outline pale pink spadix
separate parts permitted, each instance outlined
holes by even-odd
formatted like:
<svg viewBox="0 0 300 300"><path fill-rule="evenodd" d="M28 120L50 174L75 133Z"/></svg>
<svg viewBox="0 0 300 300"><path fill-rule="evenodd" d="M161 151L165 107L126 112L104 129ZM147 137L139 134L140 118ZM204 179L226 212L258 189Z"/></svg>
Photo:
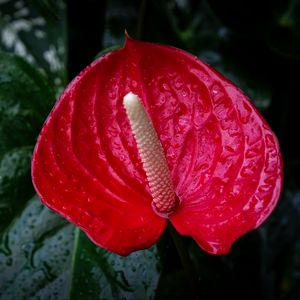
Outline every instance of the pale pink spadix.
<svg viewBox="0 0 300 300"><path fill-rule="evenodd" d="M162 146L159 140L156 132L138 96L130 92L123 99L123 103L126 110L137 145L138 150L147 178L153 200L152 204L155 210L159 215L168 216L173 212L176 205L176 197L170 173Z"/></svg>

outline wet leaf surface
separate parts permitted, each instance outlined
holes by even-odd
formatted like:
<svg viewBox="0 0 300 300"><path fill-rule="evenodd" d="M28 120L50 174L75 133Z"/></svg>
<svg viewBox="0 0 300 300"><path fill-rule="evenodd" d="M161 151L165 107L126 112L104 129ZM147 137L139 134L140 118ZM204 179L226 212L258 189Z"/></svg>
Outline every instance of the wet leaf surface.
<svg viewBox="0 0 300 300"><path fill-rule="evenodd" d="M0 205L0 216L1 222L0 229L2 229L11 219L15 212L19 210L25 200L29 198L33 193L31 185L30 174L30 166L32 150L33 150L32 146L26 146L24 147L15 148L11 150L6 152L2 159L0 163L0 196L1 200ZM22 199L20 202L20 198Z"/></svg>
<svg viewBox="0 0 300 300"><path fill-rule="evenodd" d="M41 71L45 72L54 86L59 90L66 84L66 75L65 62L66 58L65 47L66 30L65 9L65 3L61 0L54 1L50 0L41 1L31 0L20 0L18 1L0 1L0 8L1 12L0 19L0 49L6 50L24 57L27 61L37 66Z"/></svg>
<svg viewBox="0 0 300 300"><path fill-rule="evenodd" d="M44 77L23 59L15 55L0 52L0 67L1 71L0 78L0 174L0 231L9 223L18 211L22 209L24 204L34 193L31 182L30 174L31 156L38 132L40 127L44 122L44 118L49 112L54 101L54 94Z"/></svg>
<svg viewBox="0 0 300 300"><path fill-rule="evenodd" d="M157 286L161 271L160 259L157 247L156 245L150 249L133 253L126 257L122 257L100 248L91 243L89 239L80 231L76 229L75 246L73 259L73 272L70 299L133 299L154 299Z"/></svg>
<svg viewBox="0 0 300 300"><path fill-rule="evenodd" d="M0 252L0 271L1 275L0 286L0 299L33 299L66 299L68 281L70 270L71 253L73 244L73 226L45 207L36 196L29 201L24 210L10 225L1 235Z"/></svg>

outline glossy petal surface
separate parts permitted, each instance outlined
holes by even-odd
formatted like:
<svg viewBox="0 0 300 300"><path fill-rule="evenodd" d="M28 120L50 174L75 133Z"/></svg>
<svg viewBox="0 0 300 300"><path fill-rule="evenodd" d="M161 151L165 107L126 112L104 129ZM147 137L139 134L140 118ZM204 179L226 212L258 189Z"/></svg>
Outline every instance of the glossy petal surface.
<svg viewBox="0 0 300 300"><path fill-rule="evenodd" d="M151 206L151 198L146 180L145 174L138 156L135 142L122 103L123 96L132 89L130 77L135 78L135 74L129 75L126 65L130 63L125 50L120 50L111 53L101 58L79 75L69 86L61 97L48 118L43 128L36 147L32 167L33 180L37 191L45 204L82 228L91 238L97 244L114 252L125 255L135 250L147 248L154 244L160 236L166 225L166 220L156 215ZM140 87L136 87L136 91L140 94Z"/></svg>
<svg viewBox="0 0 300 300"><path fill-rule="evenodd" d="M33 178L35 186L44 203L82 228L99 245L122 255L151 246L161 236L167 221L155 214L151 206L152 201L146 177L122 102L124 95L131 91L140 97L161 141L171 173L176 193L182 202L170 219L177 230L182 234L192 236L202 248L211 253L220 254L228 252L231 245L238 237L259 225L270 213L278 200L282 178L281 160L277 140L266 123L242 93L231 83L196 58L178 49L127 39L125 47L100 58L77 77L62 95L45 124L36 147L33 162Z"/></svg>

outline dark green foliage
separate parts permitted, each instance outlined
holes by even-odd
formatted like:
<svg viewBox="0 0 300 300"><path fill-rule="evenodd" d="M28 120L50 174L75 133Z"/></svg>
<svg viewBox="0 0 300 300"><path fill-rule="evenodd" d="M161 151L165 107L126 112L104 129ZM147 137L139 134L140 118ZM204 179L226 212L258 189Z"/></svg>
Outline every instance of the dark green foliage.
<svg viewBox="0 0 300 300"><path fill-rule="evenodd" d="M95 247L83 233L77 231L75 241L75 250L73 258L71 290L70 298L73 299L132 299L154 299L160 273L161 273L160 257L156 246L148 250L135 252L127 257L121 257L98 247Z"/></svg>
<svg viewBox="0 0 300 300"><path fill-rule="evenodd" d="M0 219L1 217L0 231L9 223L17 212L22 209L24 204L34 193L31 182L30 175L30 164L33 147L36 141L37 134L53 104L55 97L52 89L43 76L24 60L17 56L0 51L0 142Z"/></svg>

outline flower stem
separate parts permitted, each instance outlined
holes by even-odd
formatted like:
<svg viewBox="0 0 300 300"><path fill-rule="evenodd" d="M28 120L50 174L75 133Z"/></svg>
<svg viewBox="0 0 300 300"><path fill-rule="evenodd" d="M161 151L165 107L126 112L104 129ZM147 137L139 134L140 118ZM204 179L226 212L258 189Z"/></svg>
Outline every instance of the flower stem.
<svg viewBox="0 0 300 300"><path fill-rule="evenodd" d="M196 275L194 272L188 251L184 242L182 236L179 235L176 230L170 222L169 221L168 227L174 243L178 253L184 270L191 289L191 295L193 300L199 300L198 282L197 281Z"/></svg>
<svg viewBox="0 0 300 300"><path fill-rule="evenodd" d="M136 36L137 39L142 39L143 31L144 21L146 5L146 0L141 0L141 2L139 10L138 20Z"/></svg>

